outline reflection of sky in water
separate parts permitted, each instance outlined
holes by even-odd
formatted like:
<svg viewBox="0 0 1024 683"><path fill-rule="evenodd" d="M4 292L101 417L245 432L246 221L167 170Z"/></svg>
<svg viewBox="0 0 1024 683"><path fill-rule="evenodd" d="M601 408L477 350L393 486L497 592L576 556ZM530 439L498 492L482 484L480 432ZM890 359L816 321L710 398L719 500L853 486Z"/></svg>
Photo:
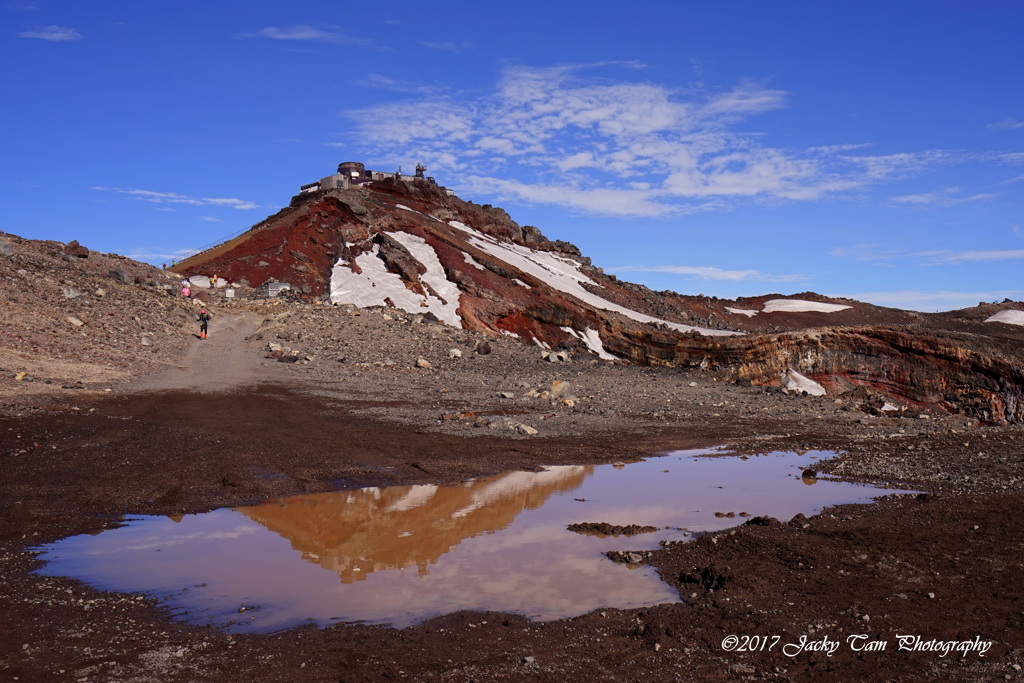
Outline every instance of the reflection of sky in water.
<svg viewBox="0 0 1024 683"><path fill-rule="evenodd" d="M677 601L679 595L648 567L632 568L605 560L602 551L652 549L662 540L687 538L680 526L692 531L715 530L743 523L740 512L788 520L797 513L814 514L829 505L870 500L878 489L828 481L806 486L799 471L815 462L817 453L695 459L696 451L654 458L624 466L553 467L541 473L514 472L455 485L372 488L271 500L257 506L185 516L176 522L166 517L134 517L122 528L67 539L43 547L44 573L76 577L100 588L165 596L171 609L197 623L213 623L238 630L270 631L312 622L359 621L405 626L436 615L464 609L517 612L541 620L573 616L602 607L626 608ZM581 522L652 525L660 531L631 537L605 538L568 532L565 526ZM719 512L736 512L736 518L714 517Z"/></svg>

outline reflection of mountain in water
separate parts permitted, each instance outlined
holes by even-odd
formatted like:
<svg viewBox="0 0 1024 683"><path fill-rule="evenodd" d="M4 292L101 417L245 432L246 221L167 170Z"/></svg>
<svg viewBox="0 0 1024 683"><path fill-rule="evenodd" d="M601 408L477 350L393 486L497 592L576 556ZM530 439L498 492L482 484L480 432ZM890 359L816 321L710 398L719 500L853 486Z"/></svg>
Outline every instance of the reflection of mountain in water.
<svg viewBox="0 0 1024 683"><path fill-rule="evenodd" d="M552 467L541 473L515 472L476 480L460 485L437 486L426 485L373 488L283 499L237 510L286 539L310 561L337 572L345 583L360 580L373 571L417 566L421 575L426 574L427 566L469 537L506 528L521 511L539 507L553 494L575 489L593 472L593 466Z"/></svg>

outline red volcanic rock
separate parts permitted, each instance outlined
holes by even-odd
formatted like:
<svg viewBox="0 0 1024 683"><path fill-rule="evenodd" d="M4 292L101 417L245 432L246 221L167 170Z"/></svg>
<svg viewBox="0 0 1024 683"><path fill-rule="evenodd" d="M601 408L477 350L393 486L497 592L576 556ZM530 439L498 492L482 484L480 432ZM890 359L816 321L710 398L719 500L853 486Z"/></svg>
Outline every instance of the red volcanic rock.
<svg viewBox="0 0 1024 683"><path fill-rule="evenodd" d="M68 255L80 258L89 258L89 250L85 247L79 244L78 240L73 240L65 245L64 250Z"/></svg>

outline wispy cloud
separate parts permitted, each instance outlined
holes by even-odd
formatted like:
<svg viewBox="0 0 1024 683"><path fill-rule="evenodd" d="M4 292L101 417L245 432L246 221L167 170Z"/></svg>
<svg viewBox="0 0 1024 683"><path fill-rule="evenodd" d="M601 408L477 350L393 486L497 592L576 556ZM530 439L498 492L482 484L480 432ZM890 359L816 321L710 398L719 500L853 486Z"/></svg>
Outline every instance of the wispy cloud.
<svg viewBox="0 0 1024 683"><path fill-rule="evenodd" d="M889 248L884 242L874 244L860 244L848 247L837 247L830 250L829 254L837 257L880 264L899 261L916 261L919 266L929 266L948 265L955 266L1015 260L1024 260L1024 249L964 250L940 249L921 251L912 251ZM1014 232L1020 235L1020 229L1016 226L1011 227Z"/></svg>
<svg viewBox="0 0 1024 683"><path fill-rule="evenodd" d="M917 256L924 257L926 265L957 265L986 263L1011 260L1024 260L1024 249L1016 249L1012 250L968 250L964 251L944 250L937 250L918 252Z"/></svg>
<svg viewBox="0 0 1024 683"><path fill-rule="evenodd" d="M829 254L836 257L869 262L883 262L906 256L906 252L891 248L885 243L863 243L847 247L837 247L830 250Z"/></svg>
<svg viewBox="0 0 1024 683"><path fill-rule="evenodd" d="M1018 120L1014 118L1008 118L996 123L989 124L987 128L1001 130L1015 130L1024 128L1024 122Z"/></svg>
<svg viewBox="0 0 1024 683"><path fill-rule="evenodd" d="M449 52L455 54L459 54L472 49L473 45L471 42L464 42L460 43L440 41L422 41L420 44L429 49L438 51Z"/></svg>
<svg viewBox="0 0 1024 683"><path fill-rule="evenodd" d="M447 91L446 87L393 78L379 74L369 74L357 81L357 84L365 87L402 93L414 94L426 96L438 96Z"/></svg>
<svg viewBox="0 0 1024 683"><path fill-rule="evenodd" d="M339 45L353 45L382 49L370 40L363 38L354 37L343 32L337 26L328 26L320 27L304 24L298 24L286 27L267 27L255 32L243 34L243 38L265 38L274 40L315 42Z"/></svg>
<svg viewBox="0 0 1024 683"><path fill-rule="evenodd" d="M830 294L829 296L855 299L881 306L924 312L948 311L975 306L982 302L1000 302L1005 299L1020 300L1024 297L1024 290L968 291L942 290L896 290L894 291L876 291Z"/></svg>
<svg viewBox="0 0 1024 683"><path fill-rule="evenodd" d="M606 268L605 271L619 273L646 272L668 273L687 276L703 280L746 281L790 282L807 279L807 276L798 274L782 275L770 274L755 270L727 270L715 267L697 266L663 265L657 266L632 265Z"/></svg>
<svg viewBox="0 0 1024 683"><path fill-rule="evenodd" d="M27 30L19 33L18 37L37 39L54 42L65 42L82 40L84 37L80 32L73 28L54 25Z"/></svg>
<svg viewBox="0 0 1024 683"><path fill-rule="evenodd" d="M850 192L938 165L955 162L959 156L939 150L895 154L857 155L868 143L840 144L795 151L768 146L757 132L749 132L751 118L790 106L788 92L756 82L744 82L722 91L680 90L655 83L626 79L588 79L591 70L639 71L643 64L609 63L542 68L512 67L505 69L491 91L482 93L432 93L414 90L378 76L375 85L413 93L420 97L344 113L356 124L352 135L336 145L359 147L386 164L421 160L437 173L450 172L457 188L514 200L568 207L586 213L621 216L671 216L724 207L738 200L802 201Z"/></svg>
<svg viewBox="0 0 1024 683"><path fill-rule="evenodd" d="M204 221L211 222L223 222L223 220L219 218L210 216L207 216L203 215L205 216L200 216L200 219Z"/></svg>
<svg viewBox="0 0 1024 683"><path fill-rule="evenodd" d="M171 192L161 192L139 189L131 189L112 187L95 186L89 189L97 191L112 192L128 195L137 200L158 204L180 204L196 206L220 206L241 210L259 209L259 205L251 201L234 198L222 198L208 197L198 198Z"/></svg>
<svg viewBox="0 0 1024 683"><path fill-rule="evenodd" d="M910 205L944 207L949 207L972 202L987 201L997 198L999 194L989 193L979 193L972 195L962 195L961 188L947 188L933 192L900 196L890 199L893 203Z"/></svg>

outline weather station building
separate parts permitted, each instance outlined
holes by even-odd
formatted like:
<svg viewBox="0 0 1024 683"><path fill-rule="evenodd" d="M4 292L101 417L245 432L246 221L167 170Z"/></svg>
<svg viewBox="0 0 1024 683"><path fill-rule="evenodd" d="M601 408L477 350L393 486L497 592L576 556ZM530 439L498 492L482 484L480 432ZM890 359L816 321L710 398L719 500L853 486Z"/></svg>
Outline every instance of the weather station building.
<svg viewBox="0 0 1024 683"><path fill-rule="evenodd" d="M407 175L402 173L401 166L396 173L367 170L362 162L349 161L339 164L336 174L322 178L316 182L301 186L300 194L310 193L325 190L343 189L389 178L408 182L421 181L436 185L435 178L425 176L426 166L420 163L416 164L415 175Z"/></svg>

